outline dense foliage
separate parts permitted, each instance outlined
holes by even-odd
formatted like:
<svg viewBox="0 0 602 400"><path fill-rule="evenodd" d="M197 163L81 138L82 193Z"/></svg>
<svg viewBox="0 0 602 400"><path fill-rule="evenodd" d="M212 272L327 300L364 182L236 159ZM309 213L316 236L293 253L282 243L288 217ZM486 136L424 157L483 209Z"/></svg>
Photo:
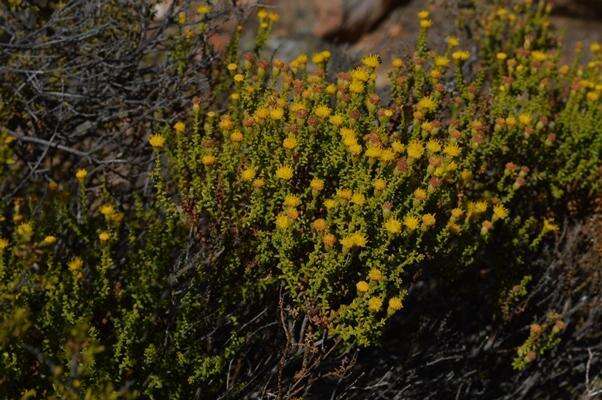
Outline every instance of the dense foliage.
<svg viewBox="0 0 602 400"><path fill-rule="evenodd" d="M577 52L571 65L562 64L545 2L519 1L478 5L482 18L465 23L477 39L469 43L454 36L429 40L430 16L425 10L419 14L421 28L413 54L391 60L387 85L377 84L384 69L379 55L368 55L347 71L331 71L329 51L299 56L289 62L261 58L277 14L261 9L254 51L240 55L240 29L235 32L225 54L217 61L206 40L211 7L175 10L152 39L140 40L140 33L152 27L152 6L137 16L141 26L121 24L129 10L109 1L93 11L74 1L54 10L28 9L17 0L2 8L2 74L31 89L13 94L8 80L0 86L1 152L3 191L0 249L0 391L6 398L188 398L301 397L322 377L343 379L352 365L353 349L377 346L390 319L413 312L406 301L417 281L446 282L465 292L463 273L488 265L493 283L484 302L497 305L492 312L507 320L530 289L539 265L535 262L559 230L560 222L583 217L599 194L602 139L602 52L598 43ZM154 44L137 53L132 77L102 65L116 54L88 54L89 48L112 40L104 35L75 47L80 55L105 60L70 73L65 65L72 53L57 53L48 65L34 67L60 70L63 81L45 81L63 88L84 80L101 93L69 104L68 90L61 92L66 101L52 102L15 63L45 43L32 43L12 33L13 19L29 14L66 24L58 26L76 36L83 26L71 22L90 19L88 12L107 17L112 28L132 30L126 38ZM558 309L539 324L533 324L516 351L513 366L518 372L559 344L566 325ZM130 180L129 192L115 189L115 170L106 171L115 148L136 148L135 166L119 171ZM193 64L201 57L209 92L200 88ZM58 125L74 133L59 145ZM98 150L103 158L94 158L80 147ZM147 60L150 51L162 52L158 60ZM141 134L146 136L145 150L139 148Z"/></svg>

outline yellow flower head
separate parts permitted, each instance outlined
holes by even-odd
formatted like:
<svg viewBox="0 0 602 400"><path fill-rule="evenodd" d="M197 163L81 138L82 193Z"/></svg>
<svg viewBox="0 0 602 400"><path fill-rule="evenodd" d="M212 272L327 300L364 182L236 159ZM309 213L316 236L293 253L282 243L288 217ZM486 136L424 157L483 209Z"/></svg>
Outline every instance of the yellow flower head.
<svg viewBox="0 0 602 400"><path fill-rule="evenodd" d="M385 189L386 187L386 182L384 179L380 178L379 178L375 180L373 185L375 190L377 191L381 191Z"/></svg>
<svg viewBox="0 0 602 400"><path fill-rule="evenodd" d="M358 94L363 92L364 90L364 85L361 81L355 80L349 85L349 90L353 93L354 93Z"/></svg>
<svg viewBox="0 0 602 400"><path fill-rule="evenodd" d="M418 228L420 221L416 216L411 215L407 215L404 219L403 222L406 227L409 231L412 231Z"/></svg>
<svg viewBox="0 0 602 400"><path fill-rule="evenodd" d="M401 299L398 297L393 297L389 300L388 304L388 308L393 312L401 310L403 308L403 304Z"/></svg>
<svg viewBox="0 0 602 400"><path fill-rule="evenodd" d="M76 257L74 258L68 262L68 267L70 271L75 273L76 272L80 271L83 266L83 262L81 258L80 257Z"/></svg>
<svg viewBox="0 0 602 400"><path fill-rule="evenodd" d="M196 10L198 14L203 15L207 14L211 12L211 6L207 5L199 5Z"/></svg>
<svg viewBox="0 0 602 400"><path fill-rule="evenodd" d="M241 176L243 180L248 182L253 180L255 177L256 173L254 168L252 167L247 167L241 172Z"/></svg>
<svg viewBox="0 0 602 400"><path fill-rule="evenodd" d="M297 207L301 202L299 197L291 194L287 194L284 200L284 205L288 207Z"/></svg>
<svg viewBox="0 0 602 400"><path fill-rule="evenodd" d="M503 61L507 59L507 54L502 52L500 52L496 54L496 58L501 61Z"/></svg>
<svg viewBox="0 0 602 400"><path fill-rule="evenodd" d="M323 190L324 186L324 181L321 179L317 178L313 178L310 183L310 188L311 186L312 191L317 192Z"/></svg>
<svg viewBox="0 0 602 400"><path fill-rule="evenodd" d="M365 154L367 158L376 158L380 157L382 151L381 147L372 145L368 147L367 148Z"/></svg>
<svg viewBox="0 0 602 400"><path fill-rule="evenodd" d="M435 58L435 65L440 67L444 67L448 66L450 61L447 57L443 56L439 56Z"/></svg>
<svg viewBox="0 0 602 400"><path fill-rule="evenodd" d="M474 212L478 214L480 214L486 212L488 205L486 201L479 201L474 204Z"/></svg>
<svg viewBox="0 0 602 400"><path fill-rule="evenodd" d="M0 251L4 251L8 246L9 245L9 241L5 238L0 238Z"/></svg>
<svg viewBox="0 0 602 400"><path fill-rule="evenodd" d="M186 127L184 123L180 121L179 121L174 124L174 129L176 133L180 134L184 132Z"/></svg>
<svg viewBox="0 0 602 400"><path fill-rule="evenodd" d="M277 121L282 119L284 115L284 110L281 108L275 108L269 111L270 118Z"/></svg>
<svg viewBox="0 0 602 400"><path fill-rule="evenodd" d="M353 193L351 189L346 188L342 188L338 190L337 191L337 197L338 197L344 200L350 200L353 195Z"/></svg>
<svg viewBox="0 0 602 400"><path fill-rule="evenodd" d="M455 157L459 156L461 151L458 145L454 143L448 143L445 147L443 151L444 151L444 153L450 157Z"/></svg>
<svg viewBox="0 0 602 400"><path fill-rule="evenodd" d="M98 236L100 241L102 242L106 242L110 239L110 235L109 232L105 231L101 231Z"/></svg>
<svg viewBox="0 0 602 400"><path fill-rule="evenodd" d="M424 148L422 144L418 141L414 140L409 143L407 147L407 151L408 157L416 159L420 158L424 152Z"/></svg>
<svg viewBox="0 0 602 400"><path fill-rule="evenodd" d="M216 157L212 155L208 154L210 155L204 155L201 160L202 164L206 166L210 166L216 163Z"/></svg>
<svg viewBox="0 0 602 400"><path fill-rule="evenodd" d="M470 57L470 53L467 51L458 50L453 53L452 54L452 58L457 61L466 61Z"/></svg>
<svg viewBox="0 0 602 400"><path fill-rule="evenodd" d="M431 112L437 109L437 104L435 101L432 97L425 97L418 101L418 102L416 106L419 111L424 111Z"/></svg>
<svg viewBox="0 0 602 400"><path fill-rule="evenodd" d="M330 123L331 123L336 126L339 126L343 124L344 120L343 116L339 114L334 114L336 115L332 115L329 119Z"/></svg>
<svg viewBox="0 0 602 400"><path fill-rule="evenodd" d="M361 193L360 193L357 192L352 195L351 199L350 199L352 203L358 205L358 206L362 206L365 202L365 196Z"/></svg>
<svg viewBox="0 0 602 400"><path fill-rule="evenodd" d="M86 169L78 169L75 175L78 181L83 182L87 176L88 173Z"/></svg>
<svg viewBox="0 0 602 400"><path fill-rule="evenodd" d="M456 36L451 36L447 38L446 41L449 47L455 47L459 46L460 41L459 40Z"/></svg>
<svg viewBox="0 0 602 400"><path fill-rule="evenodd" d="M503 205L499 204L493 207L493 219L494 221L499 219L500 220L506 219L508 215L508 211Z"/></svg>
<svg viewBox="0 0 602 400"><path fill-rule="evenodd" d="M316 107L314 111L315 115L321 118L325 118L329 116L331 114L331 110L328 106L324 105L320 105Z"/></svg>
<svg viewBox="0 0 602 400"><path fill-rule="evenodd" d="M380 311L383 302L381 298L375 297L373 297L369 299L368 304L369 311L376 312Z"/></svg>
<svg viewBox="0 0 602 400"><path fill-rule="evenodd" d="M358 67L351 72L351 78L356 81L365 82L369 80L370 78L370 73L365 69L361 67Z"/></svg>
<svg viewBox="0 0 602 400"><path fill-rule="evenodd" d="M371 268L368 275L369 279L375 281L380 281L383 279L383 275L381 271L377 268Z"/></svg>
<svg viewBox="0 0 602 400"><path fill-rule="evenodd" d="M114 214L115 211L112 205L110 204L105 204L101 206L99 211L100 211L101 214L106 217L109 217Z"/></svg>
<svg viewBox="0 0 602 400"><path fill-rule="evenodd" d="M286 229L290 226L292 222L289 216L281 213L276 218L276 227L279 229Z"/></svg>
<svg viewBox="0 0 602 400"><path fill-rule="evenodd" d="M57 239L56 237L52 235L49 235L45 237L42 242L45 245L53 245L55 242L56 244Z"/></svg>
<svg viewBox="0 0 602 400"><path fill-rule="evenodd" d="M25 240L29 240L33 234L33 226L29 223L23 223L19 225L18 225L16 229L16 234Z"/></svg>
<svg viewBox="0 0 602 400"><path fill-rule="evenodd" d="M463 214L463 210L460 208L455 208L451 210L451 212L452 218L456 219L461 217Z"/></svg>
<svg viewBox="0 0 602 400"><path fill-rule="evenodd" d="M289 136L283 140L283 147L286 149L290 150L294 149L297 145L297 139L293 136Z"/></svg>
<svg viewBox="0 0 602 400"><path fill-rule="evenodd" d="M366 243L367 243L367 239L365 235L361 233L355 233L351 236L355 246L360 247L365 247Z"/></svg>
<svg viewBox="0 0 602 400"><path fill-rule="evenodd" d="M531 58L535 61L540 62L545 61L547 58L547 54L541 51L533 51L531 54Z"/></svg>
<svg viewBox="0 0 602 400"><path fill-rule="evenodd" d="M336 242L336 238L333 234L329 233L326 233L323 238L323 242L325 246L329 247L333 246Z"/></svg>
<svg viewBox="0 0 602 400"><path fill-rule="evenodd" d="M258 178L253 180L252 184L254 188L259 189L265 186L265 182L264 179L260 178Z"/></svg>
<svg viewBox="0 0 602 400"><path fill-rule="evenodd" d="M369 289L369 284L365 281L360 281L356 284L356 288L358 292L363 293L367 292Z"/></svg>
<svg viewBox="0 0 602 400"><path fill-rule="evenodd" d="M165 138L161 135L157 134L154 134L149 137L149 142L152 147L156 149L162 149L165 143Z"/></svg>
<svg viewBox="0 0 602 400"><path fill-rule="evenodd" d="M525 113L521 113L518 118L519 122L523 125L525 126L529 126L531 124L532 120L531 116L529 114Z"/></svg>
<svg viewBox="0 0 602 400"><path fill-rule="evenodd" d="M327 210L329 210L337 206L337 201L333 199L327 199L324 201L324 205Z"/></svg>
<svg viewBox="0 0 602 400"><path fill-rule="evenodd" d="M280 179L288 181L288 180L292 179L293 175L293 169L289 166L284 165L286 166L281 166L277 168L276 173L276 177Z"/></svg>
<svg viewBox="0 0 602 400"><path fill-rule="evenodd" d="M413 194L415 199L419 201L422 201L426 199L427 197L427 193L424 189L420 188L417 188L414 192Z"/></svg>
<svg viewBox="0 0 602 400"><path fill-rule="evenodd" d="M376 55L371 55L364 57L362 60L362 64L370 68L377 68L380 64L380 57Z"/></svg>
<svg viewBox="0 0 602 400"><path fill-rule="evenodd" d="M236 130L232 132L230 136L230 140L235 143L239 143L242 142L243 138L243 133L238 130Z"/></svg>
<svg viewBox="0 0 602 400"><path fill-rule="evenodd" d="M317 231L323 231L326 229L327 225L326 221L324 219L320 218L317 219L312 222L312 227Z"/></svg>
<svg viewBox="0 0 602 400"><path fill-rule="evenodd" d="M435 216L432 214L424 214L422 217L422 227L426 229L434 225L436 221Z"/></svg>
<svg viewBox="0 0 602 400"><path fill-rule="evenodd" d="M402 226L400 221L395 218L391 217L385 222L384 226L385 230L391 234L397 234L401 232L401 228Z"/></svg>
<svg viewBox="0 0 602 400"><path fill-rule="evenodd" d="M432 139L428 141L427 146L426 146L428 151L431 153L436 153L440 151L441 150L441 146L439 142L436 140Z"/></svg>
<svg viewBox="0 0 602 400"><path fill-rule="evenodd" d="M426 29L430 28L432 25L432 21L429 19L423 19L421 20L420 20L419 24L421 28Z"/></svg>

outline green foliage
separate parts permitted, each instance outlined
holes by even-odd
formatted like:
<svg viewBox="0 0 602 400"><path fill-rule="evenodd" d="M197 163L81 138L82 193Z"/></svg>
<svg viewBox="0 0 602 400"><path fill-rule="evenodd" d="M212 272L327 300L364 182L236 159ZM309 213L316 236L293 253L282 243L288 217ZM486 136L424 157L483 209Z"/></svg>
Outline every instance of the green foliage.
<svg viewBox="0 0 602 400"><path fill-rule="evenodd" d="M422 277L461 283L463 270L490 266L501 283L490 293L506 320L527 293L534 276L528 265L558 229L557 222L586 207L600 192L599 168L602 145L602 53L598 45L578 55L573 66L561 66L545 3L520 2L510 8L487 10L482 26L470 28L480 33L477 55L453 36L437 51L428 40L429 15L422 12L418 43L413 54L392 60L385 89L376 86L383 67L379 56L368 56L352 71L328 71L329 51L299 56L290 62L263 60L261 51L278 16L262 9L254 53L240 56L240 30L236 31L223 61L212 70L214 98L192 104L176 123L156 122L147 147L153 158L147 182L149 190L122 196L92 170L53 165L57 178L48 183L35 182L13 190L15 173L27 172L28 164L14 155L17 145L9 132L0 134L0 162L4 187L10 188L0 205L0 394L8 398L116 399L121 398L214 398L228 390L236 398L256 379L280 392L284 375L299 363L301 372L288 378L309 381L322 360L351 348L375 345L391 317L413 311L405 305L413 284ZM563 324L559 315L534 328L518 352L514 367L520 369L558 343ZM168 53L175 74L184 74L193 49L186 15L178 16L174 46ZM20 102L2 92L1 124L13 122ZM206 9L202 9L199 29L204 33ZM24 5L12 0L13 9Z"/></svg>

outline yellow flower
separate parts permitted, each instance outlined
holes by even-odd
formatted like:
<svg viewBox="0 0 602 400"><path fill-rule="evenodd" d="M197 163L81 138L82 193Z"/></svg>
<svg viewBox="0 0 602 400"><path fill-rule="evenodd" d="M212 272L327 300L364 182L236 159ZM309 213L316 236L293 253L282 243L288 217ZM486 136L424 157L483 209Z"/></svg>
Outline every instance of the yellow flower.
<svg viewBox="0 0 602 400"><path fill-rule="evenodd" d="M432 21L429 19L423 19L421 20L420 20L419 24L421 28L426 29L430 28L432 25Z"/></svg>
<svg viewBox="0 0 602 400"><path fill-rule="evenodd" d="M401 223L395 218L391 217L385 222L384 227L386 231L392 234L397 234L401 232Z"/></svg>
<svg viewBox="0 0 602 400"><path fill-rule="evenodd" d="M286 215L292 219L297 219L299 215L299 212L294 208L287 208L286 211Z"/></svg>
<svg viewBox="0 0 602 400"><path fill-rule="evenodd" d="M508 210L502 205L498 204L493 207L493 219L494 221L499 219L502 220L508 217Z"/></svg>
<svg viewBox="0 0 602 400"><path fill-rule="evenodd" d="M357 81L364 82L368 81L370 79L370 75L366 69L360 67L355 69L351 72L351 75L352 79Z"/></svg>
<svg viewBox="0 0 602 400"><path fill-rule="evenodd" d="M110 204L105 204L101 206L99 210L102 215L106 217L110 217L115 211L112 205Z"/></svg>
<svg viewBox="0 0 602 400"><path fill-rule="evenodd" d="M413 194L415 199L419 201L422 201L426 199L427 197L427 193L424 189L420 188L417 188L414 192Z"/></svg>
<svg viewBox="0 0 602 400"><path fill-rule="evenodd" d="M343 116L339 114L335 114L330 117L329 120L333 125L338 126L342 125L344 121Z"/></svg>
<svg viewBox="0 0 602 400"><path fill-rule="evenodd" d="M364 90L364 84L360 81L354 80L349 86L349 90L353 93L354 93L358 94L363 92Z"/></svg>
<svg viewBox="0 0 602 400"><path fill-rule="evenodd" d="M367 239L365 235L361 233L355 233L351 236L355 246L360 247L365 247L366 243L367 243Z"/></svg>
<svg viewBox="0 0 602 400"><path fill-rule="evenodd" d="M557 232L559 229L558 225L555 224L553 220L554 219L549 219L545 218L543 222L543 227L542 229L544 234L548 232Z"/></svg>
<svg viewBox="0 0 602 400"><path fill-rule="evenodd" d="M452 58L457 61L465 61L470 57L470 53L467 51L463 51L459 50L452 53Z"/></svg>
<svg viewBox="0 0 602 400"><path fill-rule="evenodd" d="M429 11L425 10L421 10L418 14L419 19L424 19L428 18L430 14Z"/></svg>
<svg viewBox="0 0 602 400"><path fill-rule="evenodd" d="M180 134L184 132L186 127L184 123L180 121L178 121L178 122L174 124L174 129L176 133Z"/></svg>
<svg viewBox="0 0 602 400"><path fill-rule="evenodd" d="M271 110L270 109L269 114L271 119L276 120L280 120L283 118L284 114L284 110L281 108L275 108Z"/></svg>
<svg viewBox="0 0 602 400"><path fill-rule="evenodd" d="M79 180L80 182L84 181L87 176L88 173L86 169L78 169L75 175L78 181Z"/></svg>
<svg viewBox="0 0 602 400"><path fill-rule="evenodd" d="M356 155L360 154L362 150L362 146L357 143L352 143L348 148L349 152L354 155Z"/></svg>
<svg viewBox="0 0 602 400"><path fill-rule="evenodd" d="M479 213L478 214L486 212L488 205L486 201L479 201L475 203L474 208L475 213Z"/></svg>
<svg viewBox="0 0 602 400"><path fill-rule="evenodd" d="M204 155L201 160L202 164L206 166L210 166L216 163L216 157L212 155Z"/></svg>
<svg viewBox="0 0 602 400"><path fill-rule="evenodd" d="M318 178L313 178L310 183L310 188L311 186L312 191L317 192L323 190L324 186L324 181Z"/></svg>
<svg viewBox="0 0 602 400"><path fill-rule="evenodd" d="M284 214L279 214L276 218L276 227L279 229L286 229L290 226L292 222L288 215Z"/></svg>
<svg viewBox="0 0 602 400"><path fill-rule="evenodd" d="M241 172L241 176L244 182L245 181L252 181L255 177L256 173L254 168L252 167L247 167Z"/></svg>
<svg viewBox="0 0 602 400"><path fill-rule="evenodd" d="M369 284L365 281L361 280L363 281L359 281L356 285L356 288L358 292L363 293L367 292L369 289Z"/></svg>
<svg viewBox="0 0 602 400"><path fill-rule="evenodd" d="M9 245L9 241L8 240L4 238L0 238L0 251L4 251L8 246Z"/></svg>
<svg viewBox="0 0 602 400"><path fill-rule="evenodd" d="M405 151L405 145L398 141L395 141L391 144L391 148L397 153L401 153Z"/></svg>
<svg viewBox="0 0 602 400"><path fill-rule="evenodd" d="M455 157L459 156L461 151L458 145L454 143L448 143L443 150L445 154L451 157Z"/></svg>
<svg viewBox="0 0 602 400"><path fill-rule="evenodd" d="M286 194L284 201L284 205L288 207L297 207L301 202L299 197L294 195L288 194L287 196Z"/></svg>
<svg viewBox="0 0 602 400"><path fill-rule="evenodd" d="M314 220L312 224L313 228L318 231L323 231L326 229L327 225L325 220L321 218L317 218L319 219Z"/></svg>
<svg viewBox="0 0 602 400"><path fill-rule="evenodd" d="M18 225L16 229L16 233L25 240L28 241L31 237L33 234L33 226L29 223L23 223L19 225Z"/></svg>
<svg viewBox="0 0 602 400"><path fill-rule="evenodd" d="M525 113L521 113L518 118L519 122L523 125L525 126L529 126L531 124L532 120L532 119L530 115Z"/></svg>
<svg viewBox="0 0 602 400"><path fill-rule="evenodd" d="M353 247L354 245L354 241L352 237L353 236L347 236L340 240L342 246L344 250L347 250Z"/></svg>
<svg viewBox="0 0 602 400"><path fill-rule="evenodd" d="M258 18L262 20L268 18L269 14L268 13L265 9L261 8L262 9L259 9L257 14Z"/></svg>
<svg viewBox="0 0 602 400"><path fill-rule="evenodd" d="M451 36L446 39L446 40L449 47L457 47L459 44L460 43L458 38L454 36Z"/></svg>
<svg viewBox="0 0 602 400"><path fill-rule="evenodd" d="M109 232L105 231L101 231L103 232L100 232L98 237L101 242L106 242L110 239L110 235Z"/></svg>
<svg viewBox="0 0 602 400"><path fill-rule="evenodd" d="M262 188L265 184L265 183L264 179L260 178L254 179L252 184L254 188L258 189Z"/></svg>
<svg viewBox="0 0 602 400"><path fill-rule="evenodd" d="M389 162L395 159L395 154L393 150L389 149L383 149L380 155L380 160L385 163L388 162Z"/></svg>
<svg viewBox="0 0 602 400"><path fill-rule="evenodd" d="M404 219L403 222L406 227L411 231L417 229L420 223L419 219L415 216L411 215L407 215Z"/></svg>
<svg viewBox="0 0 602 400"><path fill-rule="evenodd" d="M238 130L236 130L232 132L230 136L230 140L233 142L238 143L242 142L243 138L243 133Z"/></svg>
<svg viewBox="0 0 602 400"><path fill-rule="evenodd" d="M320 105L316 107L314 111L315 115L321 118L325 118L329 116L331 114L331 110L328 106L324 105Z"/></svg>
<svg viewBox="0 0 602 400"><path fill-rule="evenodd" d="M75 273L76 272L80 271L83 266L83 262L81 258L80 257L76 257L74 258L68 262L68 267L70 271Z"/></svg>
<svg viewBox="0 0 602 400"><path fill-rule="evenodd" d="M455 208L451 210L451 212L452 218L456 219L461 217L463 214L463 210L460 208Z"/></svg>
<svg viewBox="0 0 602 400"><path fill-rule="evenodd" d="M593 53L599 53L602 48L602 47L599 42L594 42L590 44L590 51Z"/></svg>
<svg viewBox="0 0 602 400"><path fill-rule="evenodd" d="M283 147L289 150L294 149L297 145L297 141L295 137L293 136L289 136L283 140Z"/></svg>
<svg viewBox="0 0 602 400"><path fill-rule="evenodd" d="M377 312L381 309L382 305L382 299L381 299L377 297L371 297L368 302L368 306L369 310L373 312Z"/></svg>
<svg viewBox="0 0 602 400"><path fill-rule="evenodd" d="M323 238L323 242L325 246L329 247L333 246L336 242L336 238L333 234L329 233L326 233Z"/></svg>
<svg viewBox="0 0 602 400"><path fill-rule="evenodd" d="M441 67L445 67L449 65L450 60L446 57L442 56L439 56L435 58L435 65Z"/></svg>
<svg viewBox="0 0 602 400"><path fill-rule="evenodd" d="M440 151L441 150L441 146L439 142L436 140L431 139L431 140L428 141L427 146L426 145L428 151L431 153L436 153Z"/></svg>
<svg viewBox="0 0 602 400"><path fill-rule="evenodd" d="M367 147L365 154L367 158L377 158L381 155L382 149L378 146L370 145L372 146Z"/></svg>
<svg viewBox="0 0 602 400"><path fill-rule="evenodd" d="M162 135L156 134L149 136L149 142L152 147L156 149L160 149L164 146L165 142L165 138Z"/></svg>
<svg viewBox="0 0 602 400"><path fill-rule="evenodd" d="M587 93L586 97L588 101L592 102L596 102L600 97L599 93L594 91L591 91Z"/></svg>
<svg viewBox="0 0 602 400"><path fill-rule="evenodd" d="M422 227L426 229L434 225L436 222L435 216L432 214L424 214L422 217Z"/></svg>
<svg viewBox="0 0 602 400"><path fill-rule="evenodd" d="M357 192L353 194L350 200L351 200L351 202L359 206L362 206L365 202L365 196L361 193L357 193Z"/></svg>
<svg viewBox="0 0 602 400"><path fill-rule="evenodd" d="M362 60L362 64L370 68L377 68L380 64L380 60L379 56L375 55L371 55L364 57Z"/></svg>
<svg viewBox="0 0 602 400"><path fill-rule="evenodd" d="M324 205L327 210L329 210L335 207L337 204L336 200L332 199L327 199L324 201Z"/></svg>
<svg viewBox="0 0 602 400"><path fill-rule="evenodd" d="M399 68L403 66L403 60L400 58L394 58L392 61L392 66L395 68Z"/></svg>
<svg viewBox="0 0 602 400"><path fill-rule="evenodd" d="M433 98L431 97L425 97L418 101L418 102L416 106L419 111L428 111L432 112L432 111L436 110L437 104Z"/></svg>
<svg viewBox="0 0 602 400"><path fill-rule="evenodd" d="M386 182L384 179L380 178L379 178L375 180L373 185L375 190L380 191L384 190L386 187Z"/></svg>
<svg viewBox="0 0 602 400"><path fill-rule="evenodd" d="M337 196L342 199L345 200L350 200L353 195L353 193L351 189L343 188L338 190L337 191Z"/></svg>
<svg viewBox="0 0 602 400"><path fill-rule="evenodd" d="M45 237L42 242L45 245L53 245L55 242L56 244L57 239L56 237L52 235L49 235Z"/></svg>
<svg viewBox="0 0 602 400"><path fill-rule="evenodd" d="M393 297L389 300L388 304L388 308L393 312L401 310L403 308L403 304L401 299L398 297Z"/></svg>
<svg viewBox="0 0 602 400"><path fill-rule="evenodd" d="M496 58L501 61L506 60L507 58L507 54L502 52L500 52L496 54Z"/></svg>
<svg viewBox="0 0 602 400"><path fill-rule="evenodd" d="M545 61L547 58L547 54L541 51L533 51L531 54L531 58L535 61L540 62Z"/></svg>
<svg viewBox="0 0 602 400"><path fill-rule="evenodd" d="M415 140L414 140L409 143L407 147L407 151L408 157L417 159L421 157L424 151L424 149L423 145L419 142Z"/></svg>
<svg viewBox="0 0 602 400"><path fill-rule="evenodd" d="M277 168L276 173L276 177L283 180L288 180L292 179L293 175L293 171L291 167L289 166L281 166Z"/></svg>
<svg viewBox="0 0 602 400"><path fill-rule="evenodd" d="M183 25L186 23L186 13L184 12L180 12L178 15L178 24Z"/></svg>
<svg viewBox="0 0 602 400"><path fill-rule="evenodd" d="M199 14L203 15L207 14L211 12L211 7L208 5L199 5L196 10Z"/></svg>
<svg viewBox="0 0 602 400"><path fill-rule="evenodd" d="M227 65L227 67L228 71L232 72L237 70L238 67L237 64L233 63L231 63Z"/></svg>
<svg viewBox="0 0 602 400"><path fill-rule="evenodd" d="M375 281L381 281L383 278L382 272L379 269L375 268L371 268L368 275L369 279Z"/></svg>

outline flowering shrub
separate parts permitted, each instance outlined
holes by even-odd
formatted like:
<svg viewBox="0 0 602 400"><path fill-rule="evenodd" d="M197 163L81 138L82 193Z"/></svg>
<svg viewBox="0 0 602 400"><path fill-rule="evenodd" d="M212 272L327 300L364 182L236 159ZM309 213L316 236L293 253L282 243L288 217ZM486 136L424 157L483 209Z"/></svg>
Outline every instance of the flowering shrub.
<svg viewBox="0 0 602 400"><path fill-rule="evenodd" d="M40 121L50 118L40 105L33 114L16 112L24 101L2 88L0 148L2 179L0 242L0 393L7 398L206 398L256 396L292 398L305 392L335 357L353 348L375 345L390 318L413 312L407 305L415 282L428 279L462 284L462 272L487 263L502 283L490 294L505 319L526 294L537 273L525 271L564 219L580 216L600 193L600 156L602 148L602 53L598 44L580 50L571 65L562 65L544 2L514 1L510 7L485 9L481 25L468 27L480 37L475 44L451 36L432 45L427 36L432 23L428 11L421 12L416 51L385 66L378 55L367 55L348 71L332 71L328 50L287 61L261 59L277 14L261 9L254 51L239 55L241 32L237 29L220 63L206 67L212 96L196 92L189 62L206 43L188 29L189 13L176 13L165 70L185 79L186 98L196 98L189 108L182 99L156 99L136 125L147 135L145 155L153 156L143 186L125 194L116 190L101 168L50 161L44 171L37 171L48 151L65 151L101 167L104 163L77 149L53 142L54 136ZM522 369L559 342L565 325L555 313L518 348L515 368ZM30 126L44 130L45 140L15 132ZM344 376L352 361L337 359L336 376ZM205 33L209 5L195 9ZM83 107L69 124L79 125L88 113ZM48 177L25 185L13 177ZM106 128L115 134L128 118ZM105 112L100 99L93 119ZM10 1L10 10L21 9L21 1ZM381 75L388 74L388 83L380 86Z"/></svg>
<svg viewBox="0 0 602 400"><path fill-rule="evenodd" d="M601 53L598 45L593 45L589 64L560 65L558 52L546 46L545 32L525 30L524 47L502 48L504 27L490 27L499 43L489 42L473 74L466 64L477 61L456 37L449 37L443 51L430 50L426 37L431 24L428 12L422 12L418 45L411 59L393 59L386 90L378 90L376 83L381 61L377 55L365 56L356 68L328 77L329 51L299 56L289 63L278 60L269 63L247 53L239 63L229 63L228 104L222 113L198 102L186 119L150 138L150 145L158 150L156 175L167 198L173 193L185 220L195 227L202 223L208 237L228 244L229 265L244 269L245 280L266 288L283 286L294 312L307 315L318 331L325 330L351 344L372 344L388 318L403 309L412 274L433 270L452 278L455 270L472 267L494 236L504 237L506 249L517 255L537 248L546 234L556 231L555 216L570 202L589 198L599 190L601 102ZM542 25L539 6L537 19L525 11L526 24ZM164 158L169 170L167 182L162 181L160 166ZM500 8L496 16L516 15ZM268 13L259 12L261 21L269 19Z"/></svg>

